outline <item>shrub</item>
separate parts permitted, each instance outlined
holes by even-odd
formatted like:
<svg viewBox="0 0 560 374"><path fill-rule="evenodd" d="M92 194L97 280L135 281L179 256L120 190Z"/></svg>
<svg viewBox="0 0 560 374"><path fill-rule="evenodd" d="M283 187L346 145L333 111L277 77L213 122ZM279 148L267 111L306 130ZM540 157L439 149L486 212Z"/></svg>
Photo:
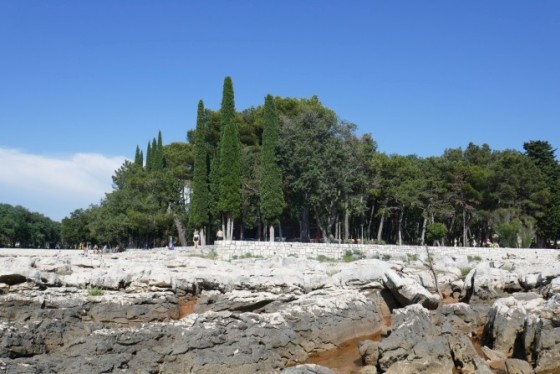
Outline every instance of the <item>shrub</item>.
<svg viewBox="0 0 560 374"><path fill-rule="evenodd" d="M88 295L91 296L102 296L104 295L104 291L99 287L95 286L96 287L90 287L88 290Z"/></svg>
<svg viewBox="0 0 560 374"><path fill-rule="evenodd" d="M320 262L333 262L336 261L332 258L328 257L324 255L318 255L316 259Z"/></svg>
<svg viewBox="0 0 560 374"><path fill-rule="evenodd" d="M481 257L477 255L475 256L467 255L468 262L477 261L481 261L482 259Z"/></svg>
<svg viewBox="0 0 560 374"><path fill-rule="evenodd" d="M385 261L387 261L391 259L391 255L387 254L383 254L382 256L382 260Z"/></svg>
<svg viewBox="0 0 560 374"><path fill-rule="evenodd" d="M463 279L467 276L472 269L473 268L466 267L464 267L460 269L461 271L461 275Z"/></svg>
<svg viewBox="0 0 560 374"><path fill-rule="evenodd" d="M430 244L434 242L442 239L447 235L448 231L447 227L442 223L431 223L433 224L428 224L426 228L426 234L427 240Z"/></svg>

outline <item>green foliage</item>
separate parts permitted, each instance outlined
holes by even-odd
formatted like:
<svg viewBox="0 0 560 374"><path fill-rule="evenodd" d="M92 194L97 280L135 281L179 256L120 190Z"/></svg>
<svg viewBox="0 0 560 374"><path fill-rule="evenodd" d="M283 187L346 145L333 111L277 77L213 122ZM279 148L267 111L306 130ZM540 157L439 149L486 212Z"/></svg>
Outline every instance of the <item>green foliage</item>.
<svg viewBox="0 0 560 374"><path fill-rule="evenodd" d="M218 209L228 217L234 218L239 217L241 202L240 186L241 188L240 173L240 146L238 129L235 120L235 113L232 82L230 77L226 77L224 84L221 112L222 116L222 136L220 144L220 169L219 198Z"/></svg>
<svg viewBox="0 0 560 374"><path fill-rule="evenodd" d="M344 255L342 258L343 262L351 262L356 260L356 259L352 250L346 250Z"/></svg>
<svg viewBox="0 0 560 374"><path fill-rule="evenodd" d="M195 153L194 168L190 212L191 222L195 229L199 229L203 226L208 223L209 216L208 205L208 184L207 161L207 149L204 143L205 119L205 113L202 100L200 100L198 105L197 126L196 135L194 145Z"/></svg>
<svg viewBox="0 0 560 374"><path fill-rule="evenodd" d="M271 95L266 96L264 108L264 125L262 141L262 165L260 185L260 205L263 221L267 224L277 224L285 204L282 188L282 172L277 161L277 154L279 131L278 117L273 99Z"/></svg>
<svg viewBox="0 0 560 374"><path fill-rule="evenodd" d="M459 270L461 270L461 276L463 279L469 274L472 269L472 268L467 267L463 267Z"/></svg>
<svg viewBox="0 0 560 374"><path fill-rule="evenodd" d="M137 145L135 153L135 159L134 161L135 165L140 166L138 167L143 167L143 155L138 145Z"/></svg>
<svg viewBox="0 0 560 374"><path fill-rule="evenodd" d="M375 140L368 134L356 136L357 126L340 120L333 110L325 107L316 96L306 99L284 98L267 96L263 105L235 112L232 78L224 79L222 105L218 112L199 106L196 129L188 130L186 143L178 142L163 146L161 132L149 141L145 154L137 147L133 162L127 161L113 175L114 190L101 201L85 210L79 210L63 221L61 233L67 246L87 241L127 245L158 245L170 235L176 237L181 222L190 229L210 223L210 237L217 231L225 217L230 231L236 218L235 232L261 238L266 224L282 222L283 235L308 240L316 233L316 239L328 242L339 228L345 242L358 237L365 243L385 243L422 244L440 239L448 243L457 237L459 245L481 244L486 237L497 238L501 245L522 247L552 245L559 236L560 218L560 168L551 145L544 141L532 141L525 144L526 154L511 150L494 151L486 144L446 150L442 156L425 158L378 153ZM9 245L28 217L0 221L0 239ZM33 239L23 238L25 242L43 241L39 234ZM185 194L192 191L190 206ZM207 188L206 200L203 193L205 179Z"/></svg>
<svg viewBox="0 0 560 374"><path fill-rule="evenodd" d="M440 240L444 238L448 231L446 226L442 223L433 223L428 225L426 229L427 237L428 242L432 243L436 241Z"/></svg>
<svg viewBox="0 0 560 374"><path fill-rule="evenodd" d="M335 262L336 260L330 257L323 255L318 255L316 259L317 261L322 262Z"/></svg>
<svg viewBox="0 0 560 374"><path fill-rule="evenodd" d="M61 228L61 224L50 219L39 213L29 211L25 208L21 206L12 206L8 204L0 204L0 247L14 247L17 245L22 248L47 248L47 246L53 248L60 242Z"/></svg>
<svg viewBox="0 0 560 374"><path fill-rule="evenodd" d="M240 258L247 258L245 259L252 258L262 258L264 257L259 255L255 255L252 253L248 252L244 254L239 257Z"/></svg>
<svg viewBox="0 0 560 374"><path fill-rule="evenodd" d="M316 96L308 100L293 101L293 99L277 100L278 112L287 111L293 116L281 116L281 131L278 148L280 165L285 179L285 198L290 201L292 212L305 219L309 211L313 213L324 240L328 240L331 236L340 205L347 197L350 192L357 171L352 167L353 145L356 139L354 134L355 125L338 121L335 113L321 104ZM302 235L303 240L309 239Z"/></svg>
<svg viewBox="0 0 560 374"><path fill-rule="evenodd" d="M391 259L391 255L387 254L383 254L382 256L382 260L385 261L387 261Z"/></svg>
<svg viewBox="0 0 560 374"><path fill-rule="evenodd" d="M527 155L535 165L540 172L540 179L549 198L543 201L542 214L537 216L537 235L539 238L539 246L549 245L556 242L560 236L560 166L555 155L555 150L547 141L532 141L523 144Z"/></svg>
<svg viewBox="0 0 560 374"><path fill-rule="evenodd" d="M467 255L468 262L471 262L476 261L480 262L482 259L481 257L477 255L475 256Z"/></svg>
<svg viewBox="0 0 560 374"><path fill-rule="evenodd" d="M104 290L99 287L96 286L88 288L88 295L91 296L103 296L104 294Z"/></svg>

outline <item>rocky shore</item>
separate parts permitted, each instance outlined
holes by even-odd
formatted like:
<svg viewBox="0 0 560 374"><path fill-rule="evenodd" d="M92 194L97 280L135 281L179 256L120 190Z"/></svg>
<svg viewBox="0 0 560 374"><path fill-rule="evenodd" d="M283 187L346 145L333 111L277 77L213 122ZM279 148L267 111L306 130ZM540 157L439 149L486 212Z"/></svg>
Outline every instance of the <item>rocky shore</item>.
<svg viewBox="0 0 560 374"><path fill-rule="evenodd" d="M508 258L489 261L464 255L451 256L433 251L431 266L427 256L411 256L405 260L365 258L350 262L327 262L297 257L246 258L222 261L196 256L185 250L130 251L113 254L82 254L75 251L0 250L0 373L332 373L347 369L310 364L310 358L321 352L329 352L354 338L361 357L359 365L350 371L365 373L560 373L560 262Z"/></svg>

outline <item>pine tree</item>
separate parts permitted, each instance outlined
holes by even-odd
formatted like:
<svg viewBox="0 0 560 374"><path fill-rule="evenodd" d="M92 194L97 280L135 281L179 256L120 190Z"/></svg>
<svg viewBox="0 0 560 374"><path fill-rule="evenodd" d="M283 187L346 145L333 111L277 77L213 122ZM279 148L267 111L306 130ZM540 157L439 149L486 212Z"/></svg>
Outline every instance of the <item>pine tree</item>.
<svg viewBox="0 0 560 374"><path fill-rule="evenodd" d="M524 148L528 157L533 161L542 174L542 176L549 191L549 200L545 202L544 213L538 217L538 246L545 246L554 245L560 236L560 209L557 208L560 206L560 165L556 159L555 152L556 151L548 141L531 141L524 143Z"/></svg>
<svg viewBox="0 0 560 374"><path fill-rule="evenodd" d="M270 226L270 240L274 241L274 224L279 224L279 218L285 205L282 187L282 173L276 159L276 151L279 134L279 130L278 117L273 97L270 95L266 95L264 107L264 121L262 141L260 194L260 207L262 216L265 223Z"/></svg>
<svg viewBox="0 0 560 374"><path fill-rule="evenodd" d="M236 117L234 101L233 85L230 77L226 77L224 81L222 102L221 107L222 122L221 126L222 132L220 147L220 183L219 209L223 213L225 220L225 239L230 240L233 238L233 232L234 220L239 215L241 203L241 197L240 188L241 184L240 177L240 147L239 132L235 117Z"/></svg>
<svg viewBox="0 0 560 374"><path fill-rule="evenodd" d="M195 229L200 231L202 244L204 244L204 233L203 229L204 225L208 223L208 185L207 162L207 154L204 136L205 128L205 115L203 101L200 100L198 106L196 131L194 141L194 168L192 194L191 207L190 211L191 215L191 221Z"/></svg>

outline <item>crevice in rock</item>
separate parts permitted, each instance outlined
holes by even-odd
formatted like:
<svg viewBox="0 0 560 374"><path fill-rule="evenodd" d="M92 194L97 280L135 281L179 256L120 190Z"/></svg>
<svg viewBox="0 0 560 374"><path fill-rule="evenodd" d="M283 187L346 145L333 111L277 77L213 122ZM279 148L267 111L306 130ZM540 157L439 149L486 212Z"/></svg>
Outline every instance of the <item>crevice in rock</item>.
<svg viewBox="0 0 560 374"><path fill-rule="evenodd" d="M8 275L4 275L0 276L0 283L4 283L10 286L20 284L25 282L27 278L25 276L18 274L6 274Z"/></svg>
<svg viewBox="0 0 560 374"><path fill-rule="evenodd" d="M239 312L243 313L246 312L252 312L257 313L262 312L261 308L263 308L267 305L273 302L275 300L263 300L258 302L250 304L243 305L233 308L230 309L230 311Z"/></svg>

